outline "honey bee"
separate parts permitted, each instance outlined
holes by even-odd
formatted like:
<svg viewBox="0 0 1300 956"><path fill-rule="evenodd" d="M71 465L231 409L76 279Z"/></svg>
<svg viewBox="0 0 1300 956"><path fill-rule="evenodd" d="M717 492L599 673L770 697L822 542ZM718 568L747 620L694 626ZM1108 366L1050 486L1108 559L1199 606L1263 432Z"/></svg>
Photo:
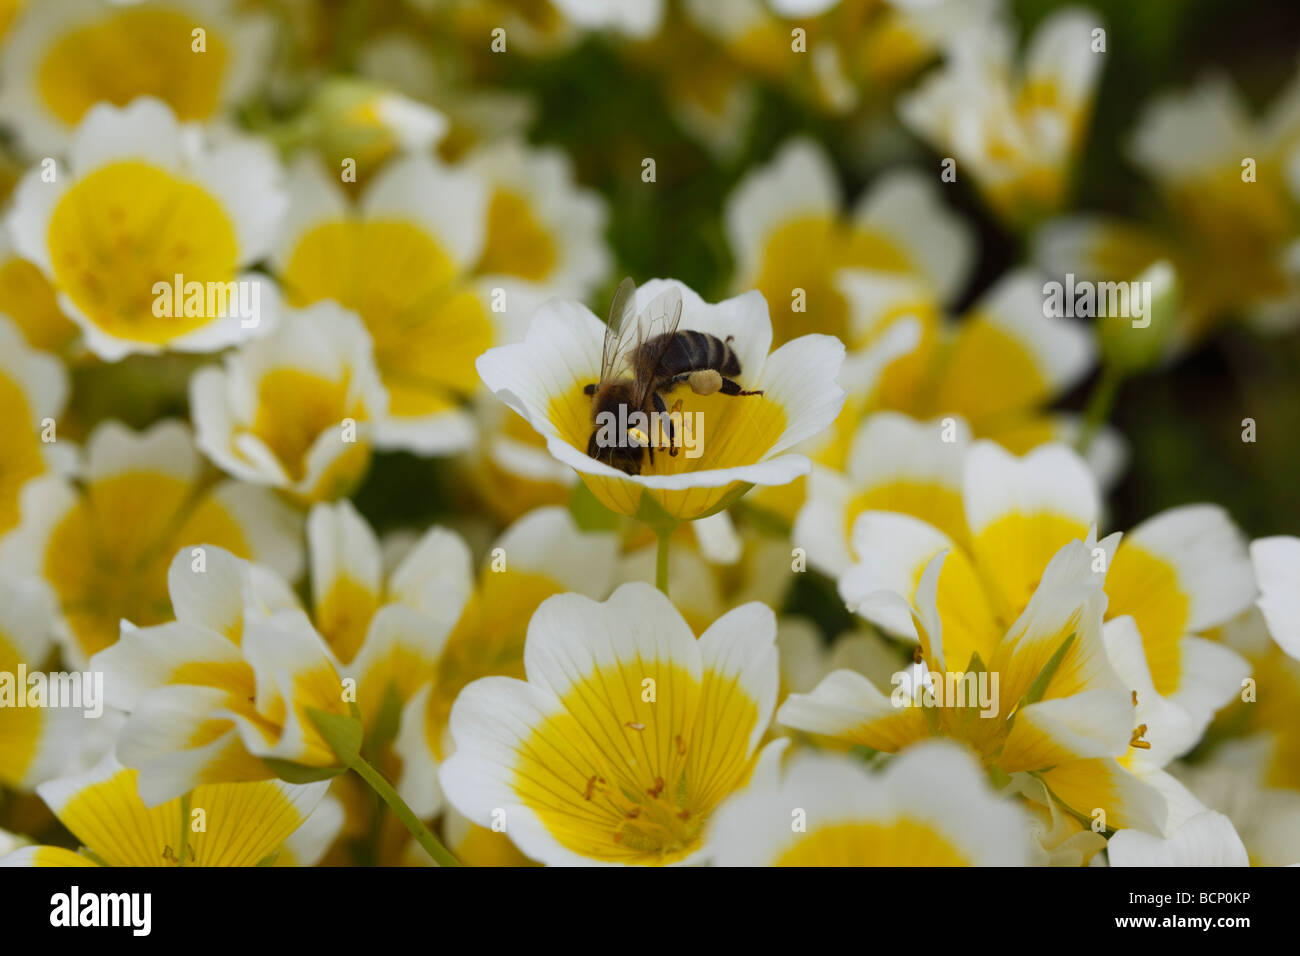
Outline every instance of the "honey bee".
<svg viewBox="0 0 1300 956"><path fill-rule="evenodd" d="M732 396L763 395L761 390L744 390L735 379L742 373L739 361L731 346L732 336L722 339L705 332L678 329L682 308L681 292L671 288L648 304L644 320L638 320L634 303L636 287L631 277L623 279L615 293L607 322L599 381L584 386L584 394L592 398L593 431L588 444L587 455L631 475L639 474L647 452L653 465L655 447L649 430L633 426L619 432L615 442L602 441L603 422L654 421L653 413L659 413L659 420L666 423L670 457L678 454L674 426L663 396L685 382L695 394L703 396L718 392ZM680 399L672 410L680 411Z"/></svg>

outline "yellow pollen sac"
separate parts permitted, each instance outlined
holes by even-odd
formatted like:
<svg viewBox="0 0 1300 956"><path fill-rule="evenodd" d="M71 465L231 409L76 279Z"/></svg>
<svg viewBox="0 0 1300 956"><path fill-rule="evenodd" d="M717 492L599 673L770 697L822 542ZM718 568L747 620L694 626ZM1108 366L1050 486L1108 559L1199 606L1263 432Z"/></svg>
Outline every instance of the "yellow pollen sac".
<svg viewBox="0 0 1300 956"><path fill-rule="evenodd" d="M1134 731L1130 740L1130 746L1138 749L1151 750L1151 744L1142 739L1149 728L1144 724L1140 724Z"/></svg>

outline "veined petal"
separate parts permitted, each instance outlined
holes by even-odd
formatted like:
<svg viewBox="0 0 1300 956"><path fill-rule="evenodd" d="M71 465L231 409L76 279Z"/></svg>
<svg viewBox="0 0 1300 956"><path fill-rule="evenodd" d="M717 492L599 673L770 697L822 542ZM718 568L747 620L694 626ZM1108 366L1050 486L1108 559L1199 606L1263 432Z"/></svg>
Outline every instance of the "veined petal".
<svg viewBox="0 0 1300 956"><path fill-rule="evenodd" d="M308 547L311 555L311 579L314 622L343 662L350 662L361 647L372 618L384 597L383 571L378 539L350 502L345 499L332 506L318 504L312 509L307 522Z"/></svg>
<svg viewBox="0 0 1300 956"><path fill-rule="evenodd" d="M909 515L885 512L863 512L854 524L854 549L863 559L840 577L840 595L863 616L899 636L913 640L917 634L912 613L904 606L871 599L876 592L889 591L908 600L917 593L927 566L940 554L946 552L938 578L935 600L937 619L942 625L943 657L963 669L976 652L986 664L1003 635L980 579L965 552L955 546L941 531Z"/></svg>
<svg viewBox="0 0 1300 956"><path fill-rule="evenodd" d="M1220 813L1208 811L1189 820L1165 838L1130 829L1120 830L1108 841L1108 856L1111 866L1169 867L1174 866L1249 866L1250 862L1245 848L1228 818Z"/></svg>
<svg viewBox="0 0 1300 956"><path fill-rule="evenodd" d="M1229 620L1247 608L1256 594L1253 574L1244 539L1223 509L1210 505L1192 505L1167 510L1132 529L1121 542L1107 575L1108 618L1131 614L1141 632L1153 681L1159 693L1170 697L1182 687L1185 666L1181 655L1183 635L1198 633ZM1206 708L1213 709L1224 701L1205 701Z"/></svg>
<svg viewBox="0 0 1300 956"><path fill-rule="evenodd" d="M1256 602L1275 641L1291 657L1300 659L1300 537L1276 536L1256 540L1250 544L1250 556L1259 585L1260 595Z"/></svg>
<svg viewBox="0 0 1300 956"><path fill-rule="evenodd" d="M1118 689L1084 691L1065 697L1039 701L1019 709L997 764L1006 772L1039 770L1075 760L1097 757L1113 757L1127 750L1133 726L1133 711L1128 694Z"/></svg>
<svg viewBox="0 0 1300 956"><path fill-rule="evenodd" d="M1079 325L1067 319L1045 316L1041 284L1037 278L1024 272L1008 275L976 305L971 315L957 326L932 406L937 413L960 412L977 426L1006 414L1031 408L1053 397L1080 380L1092 365L1095 352L1090 335Z"/></svg>
<svg viewBox="0 0 1300 956"><path fill-rule="evenodd" d="M160 866L180 860L183 828L188 863L203 866L254 866L278 848L304 821L324 795L326 782L297 787L280 781L202 786L190 793L187 814L179 798L148 808L136 790L137 773L107 758L89 772L44 784L38 791L56 815L96 855L111 866Z"/></svg>
<svg viewBox="0 0 1300 956"><path fill-rule="evenodd" d="M929 729L921 707L897 707L864 676L853 671L838 670L825 677L809 694L790 694L775 714L777 723L792 729L823 735L855 745L860 745L887 752L897 752L929 735Z"/></svg>
<svg viewBox="0 0 1300 956"><path fill-rule="evenodd" d="M47 846L29 846L20 848L0 858L0 867L95 867L99 865L83 855L61 847Z"/></svg>
<svg viewBox="0 0 1300 956"><path fill-rule="evenodd" d="M1105 826L1113 829L1136 828L1152 833L1158 833L1165 814L1164 799L1156 790L1109 757L1069 762L1043 771L1038 775L1054 797L1085 818L1100 819L1095 811L1104 811Z"/></svg>
<svg viewBox="0 0 1300 956"><path fill-rule="evenodd" d="M758 267L764 244L774 231L789 221L811 216L828 218L837 215L841 200L838 182L823 151L811 140L796 139L784 144L768 165L750 172L729 196L725 211L725 220L729 244L738 259L738 274L752 278Z"/></svg>
<svg viewBox="0 0 1300 956"><path fill-rule="evenodd" d="M1049 561L1070 540L1084 538L1097 519L1099 504L1098 490L1085 464L1074 452L1062 445L1045 445L1018 459L990 442L978 442L965 459L963 497L976 566L990 588L996 612L1005 624L1014 620L1027 605Z"/></svg>
<svg viewBox="0 0 1300 956"><path fill-rule="evenodd" d="M928 742L908 749L885 770L874 775L844 758L806 754L791 761L780 782L756 783L724 804L715 818L711 837L717 848L716 863L725 866L878 866L1025 865L1029 854L1028 831L1022 814L1011 801L1001 800L990 791L978 766L963 749L946 742Z"/></svg>
<svg viewBox="0 0 1300 956"><path fill-rule="evenodd" d="M1102 589L1103 573L1096 572L1093 552L1084 542L1069 542L1052 558L1024 612L1012 626L989 663L989 668L1001 674L1000 692L1003 712L1009 715L1049 666L1053 667L1046 684L1041 687L1039 699L1063 698L1088 690L1124 690L1109 662L1102 636L1102 618L1107 600ZM1067 639L1070 643L1062 656L1058 656Z"/></svg>
<svg viewBox="0 0 1300 956"><path fill-rule="evenodd" d="M646 584L625 584L603 605L569 593L545 600L532 619L525 651L526 683L504 678L483 678L463 690L452 711L451 728L456 750L439 775L451 805L482 826L491 824L494 810L504 814L506 831L519 848L538 861L661 864L692 862L708 855L701 836L714 805L748 778L754 766L753 747L766 728L777 684L773 618L765 608L749 605L719 619L698 643L670 601Z"/></svg>
<svg viewBox="0 0 1300 956"><path fill-rule="evenodd" d="M945 207L932 178L910 170L885 172L860 199L853 218L856 225L870 232L887 236L906 253L915 273L924 276L941 301L948 302L959 293L969 274L974 255L974 245L970 231L963 221Z"/></svg>

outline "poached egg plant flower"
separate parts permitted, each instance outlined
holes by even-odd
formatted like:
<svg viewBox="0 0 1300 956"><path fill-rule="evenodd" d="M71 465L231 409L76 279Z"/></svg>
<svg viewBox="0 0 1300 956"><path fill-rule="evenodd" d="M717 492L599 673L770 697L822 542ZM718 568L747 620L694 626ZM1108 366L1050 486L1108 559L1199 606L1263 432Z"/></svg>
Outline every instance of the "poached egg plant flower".
<svg viewBox="0 0 1300 956"><path fill-rule="evenodd" d="M358 318L328 299L284 316L275 331L226 356L224 369L209 366L193 375L190 389L197 444L221 469L241 480L282 489L301 502L333 500L358 485L370 463L373 423L387 411L388 397L374 362L370 338Z"/></svg>
<svg viewBox="0 0 1300 956"><path fill-rule="evenodd" d="M0 539L0 573L43 578L58 602L57 635L70 660L77 664L117 640L122 619L140 627L168 620L167 567L176 550L207 542L274 568L290 580L301 571L300 518L269 489L231 480L212 482L196 449L188 425L165 419L139 434L110 419L95 427L87 439L83 453L68 474L45 474L25 482L20 497L20 522Z"/></svg>
<svg viewBox="0 0 1300 956"><path fill-rule="evenodd" d="M263 865L274 858L312 815L325 796L328 782L294 785L279 780L206 785L154 807L147 806L136 789L137 771L125 768L110 753L89 771L40 784L36 791L84 847L79 853L56 846L24 847L0 859L0 866L62 867L103 865L117 867L203 866L234 867ZM298 865L312 865L326 850L335 830L311 835L310 848L302 843L290 849ZM194 828L195 812L202 812L203 828Z"/></svg>
<svg viewBox="0 0 1300 956"><path fill-rule="evenodd" d="M17 134L31 156L61 152L78 123L98 102L124 106L139 97L150 96L166 102L182 121L212 122L221 120L234 105L254 93L268 65L275 38L270 14L235 9L242 5L204 0L147 0L128 3L105 3L100 0L66 0L56 3L25 3L0 53L0 119Z"/></svg>
<svg viewBox="0 0 1300 956"><path fill-rule="evenodd" d="M994 794L976 761L963 748L946 741L928 741L909 748L877 774L849 757L804 752L791 760L781 780L761 779L724 803L714 818L711 829L717 847L715 861L720 866L1018 866L1028 864L1030 849L1027 824L1017 805Z"/></svg>
<svg viewBox="0 0 1300 956"><path fill-rule="evenodd" d="M231 135L209 143L197 127L181 124L167 104L145 97L121 109L103 103L90 110L75 131L66 166L45 161L28 172L17 188L8 224L17 252L43 270L57 292L60 307L81 329L87 347L103 360L116 361L131 353L214 352L268 327L273 316L274 288L264 277L244 271L267 253L284 206L279 163L269 145Z"/></svg>
<svg viewBox="0 0 1300 956"><path fill-rule="evenodd" d="M759 760L758 745L768 727L779 687L774 614L756 601L722 616L697 639L668 599L645 584L630 582L601 604L572 593L546 599L530 620L524 652L525 680L488 676L463 689L450 714L455 752L440 770L441 787L452 806L479 826L501 826L523 853L545 864L662 864L703 862L710 856L705 829L714 808L768 762Z"/></svg>
<svg viewBox="0 0 1300 956"><path fill-rule="evenodd" d="M949 49L944 67L931 73L898 104L904 123L943 155L956 158L958 169L968 170L993 210L1012 224L1029 224L1042 214L1057 210L1066 198L1071 175L1083 141L1105 49L1105 31L1090 11L1075 7L1058 10L1038 27L1018 61L1010 25L994 18L956 40Z"/></svg>
<svg viewBox="0 0 1300 956"><path fill-rule="evenodd" d="M180 550L169 567L168 586L176 620L141 629L124 621L121 640L92 659L91 669L103 671L108 704L129 714L118 739L116 757L138 772L137 789L146 806L155 806L201 785L282 779L292 783L314 783L353 769L385 800L428 853L442 866L457 863L400 798L395 790L361 755L364 726L356 694L357 680L350 677L285 582L268 569L240 559L216 546ZM380 636L391 647L397 635Z"/></svg>
<svg viewBox="0 0 1300 956"><path fill-rule="evenodd" d="M605 324L578 302L550 300L537 310L523 342L490 349L476 363L485 384L544 436L551 455L573 468L599 501L615 513L644 516L656 506L672 521L693 520L722 509L754 485L783 485L810 471L809 459L790 449L831 425L846 395L836 380L845 355L844 345L833 336L815 334L798 337L769 354L773 333L766 302L757 290L712 305L677 280L651 280L636 290L635 307L642 323L647 306L662 293L677 289L683 301L679 330L698 330L729 341L742 369L737 379L745 390L761 391L762 395L730 396L718 392L704 397L681 385L666 397L670 406L681 400L683 420L695 421L696 448L684 447L673 457L664 449L632 476L590 457L586 451L593 429L592 399L583 390L600 379Z"/></svg>

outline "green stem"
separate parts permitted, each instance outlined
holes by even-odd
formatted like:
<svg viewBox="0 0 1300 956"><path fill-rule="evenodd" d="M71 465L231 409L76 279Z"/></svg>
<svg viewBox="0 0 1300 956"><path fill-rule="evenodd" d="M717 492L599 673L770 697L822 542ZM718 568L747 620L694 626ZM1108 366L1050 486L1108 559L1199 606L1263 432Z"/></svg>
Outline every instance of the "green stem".
<svg viewBox="0 0 1300 956"><path fill-rule="evenodd" d="M186 793L181 800L181 824L180 843L177 867L184 867L186 863L186 858L188 847L188 836L191 824L190 819L191 793Z"/></svg>
<svg viewBox="0 0 1300 956"><path fill-rule="evenodd" d="M1089 398L1077 443L1078 450L1081 455L1086 455L1095 436L1101 427L1109 418L1124 376L1112 362L1104 366L1100 380Z"/></svg>
<svg viewBox="0 0 1300 956"><path fill-rule="evenodd" d="M351 768L368 783L398 816L411 834L438 864L445 867L457 867L461 865L455 857L418 818L397 792L374 767L358 756L351 764Z"/></svg>
<svg viewBox="0 0 1300 956"><path fill-rule="evenodd" d="M671 528L656 529L657 538L656 573L656 586L666 597L669 593L669 551L672 532Z"/></svg>

